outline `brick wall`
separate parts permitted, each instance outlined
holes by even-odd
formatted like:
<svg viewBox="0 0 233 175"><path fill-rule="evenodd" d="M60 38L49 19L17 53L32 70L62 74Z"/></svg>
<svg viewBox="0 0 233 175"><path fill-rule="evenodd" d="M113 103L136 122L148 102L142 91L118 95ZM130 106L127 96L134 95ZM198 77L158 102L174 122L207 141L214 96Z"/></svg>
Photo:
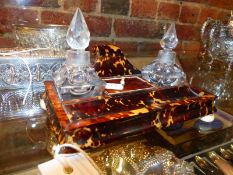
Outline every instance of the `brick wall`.
<svg viewBox="0 0 233 175"><path fill-rule="evenodd" d="M22 23L33 24L69 24L76 7L80 7L84 13L92 36L92 45L99 42L114 43L120 46L128 56L154 56L160 48L159 42L163 33L163 29L166 24L172 21L176 21L177 33L180 40L176 50L180 56L197 56L201 48L200 35L200 27L205 20L209 17L216 19L220 19L224 21L228 18L231 9L233 9L233 0L1 0L0 5L0 47L11 47L15 45L13 37L12 23L18 24Z"/></svg>

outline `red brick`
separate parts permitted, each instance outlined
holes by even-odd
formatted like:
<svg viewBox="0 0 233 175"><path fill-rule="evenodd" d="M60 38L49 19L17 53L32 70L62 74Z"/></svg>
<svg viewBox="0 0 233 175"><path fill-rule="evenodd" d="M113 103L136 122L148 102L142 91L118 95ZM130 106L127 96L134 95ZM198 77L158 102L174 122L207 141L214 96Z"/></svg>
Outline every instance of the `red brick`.
<svg viewBox="0 0 233 175"><path fill-rule="evenodd" d="M42 4L41 7L45 7L56 8L60 7L59 2L59 0L42 0Z"/></svg>
<svg viewBox="0 0 233 175"><path fill-rule="evenodd" d="M137 44L138 46L137 42L129 42L118 41L114 42L115 45L121 48L121 49L125 55L127 57L132 56L136 56L137 54Z"/></svg>
<svg viewBox="0 0 233 175"><path fill-rule="evenodd" d="M85 19L92 36L109 36L111 32L111 23L112 23L110 18L108 18L97 16L86 16ZM73 14L63 13L59 12L47 11L43 11L41 15L41 19L42 23L47 24L56 24L65 25L69 25L72 18Z"/></svg>
<svg viewBox="0 0 233 175"><path fill-rule="evenodd" d="M158 53L159 49L160 51L161 49L160 43L156 42L158 43L146 42L140 42L138 48L138 56L151 56L156 57Z"/></svg>
<svg viewBox="0 0 233 175"><path fill-rule="evenodd" d="M229 19L230 15L230 12L222 11L218 13L217 19L218 19L224 23L227 23Z"/></svg>
<svg viewBox="0 0 233 175"><path fill-rule="evenodd" d="M77 7L79 7L82 11L87 12L92 12L96 10L96 8L97 0L65 0L64 3L64 9L67 10L76 10Z"/></svg>
<svg viewBox="0 0 233 175"><path fill-rule="evenodd" d="M177 20L179 16L180 6L177 4L175 4L162 2L159 4L158 13L158 18L161 19L176 20Z"/></svg>
<svg viewBox="0 0 233 175"><path fill-rule="evenodd" d="M195 2L200 3L201 0L183 0L181 1L188 2Z"/></svg>
<svg viewBox="0 0 233 175"><path fill-rule="evenodd" d="M197 59L199 57L200 53L199 51L184 51L179 54L179 58L184 59ZM194 66L194 64L188 64L185 66L184 67L182 63L182 66L184 70L189 70L193 68Z"/></svg>
<svg viewBox="0 0 233 175"><path fill-rule="evenodd" d="M180 16L179 21L185 23L191 23L193 24L197 22L198 17L200 10L200 8L199 7L187 6L182 6L181 12Z"/></svg>
<svg viewBox="0 0 233 175"><path fill-rule="evenodd" d="M201 43L197 41L194 41L190 42L183 42L183 45L184 51L200 51L201 45Z"/></svg>
<svg viewBox="0 0 233 175"><path fill-rule="evenodd" d="M29 0L25 1L11 0L1 0L2 2L0 3L4 3L6 5L11 5L26 6L32 5L36 6L40 6L41 5L43 1L41 0L31 0L27 1Z"/></svg>
<svg viewBox="0 0 233 175"><path fill-rule="evenodd" d="M178 51L179 51L183 50L182 43L182 41L179 41L175 49L173 50L177 52Z"/></svg>
<svg viewBox="0 0 233 175"><path fill-rule="evenodd" d="M210 17L214 19L216 19L218 15L218 10L214 9L207 8L203 8L201 11L199 18L198 23L202 24L206 21L208 17Z"/></svg>
<svg viewBox="0 0 233 175"><path fill-rule="evenodd" d="M89 46L91 49L93 46L100 45L104 45L113 44L113 43L107 40L95 40L91 39Z"/></svg>
<svg viewBox="0 0 233 175"><path fill-rule="evenodd" d="M157 6L158 3L154 0L132 0L132 5L131 16L140 17L154 18L156 14Z"/></svg>
<svg viewBox="0 0 233 175"><path fill-rule="evenodd" d="M196 41L200 40L200 27L195 26L191 25L176 25L177 33L178 38L181 40L192 40Z"/></svg>
<svg viewBox="0 0 233 175"><path fill-rule="evenodd" d="M0 8L0 34L8 33L13 31L13 28L12 24L17 24L15 25L24 24L29 24L29 25L33 24L37 24L38 22L38 12L33 10L26 9L8 8Z"/></svg>
<svg viewBox="0 0 233 175"><path fill-rule="evenodd" d="M231 0L208 0L208 4L212 6L219 7L217 8L222 8L232 10L233 8L233 1Z"/></svg>
<svg viewBox="0 0 233 175"><path fill-rule="evenodd" d="M208 0L181 0L185 2L191 2L200 3L204 3Z"/></svg>
<svg viewBox="0 0 233 175"><path fill-rule="evenodd" d="M111 34L111 30L112 20L113 19L109 18L98 16L86 16L86 21L91 34L91 36L106 36L106 37L110 35Z"/></svg>
<svg viewBox="0 0 233 175"><path fill-rule="evenodd" d="M161 37L161 27L156 22L152 21L136 20L132 20L116 19L114 23L114 28L116 36L121 37L135 37L150 38Z"/></svg>
<svg viewBox="0 0 233 175"><path fill-rule="evenodd" d="M1 36L7 33L12 33L14 30L14 26L10 24L6 24L4 25L0 25L0 36Z"/></svg>
<svg viewBox="0 0 233 175"><path fill-rule="evenodd" d="M65 25L69 25L73 15L71 14L59 12L53 11L43 11L41 14L41 23L46 24L54 24Z"/></svg>
<svg viewBox="0 0 233 175"><path fill-rule="evenodd" d="M0 40L0 48L9 48L17 46L16 45L15 41L13 41L15 40L11 38L7 38L1 37Z"/></svg>
<svg viewBox="0 0 233 175"><path fill-rule="evenodd" d="M198 64L200 60L198 59L199 57L199 53L197 52L184 52L179 55L179 60L183 69L188 77L193 76L194 71L198 71L196 69Z"/></svg>
<svg viewBox="0 0 233 175"><path fill-rule="evenodd" d="M124 15L128 15L129 11L129 4L130 4L129 0L101 0L101 11L102 13L111 14Z"/></svg>
<svg viewBox="0 0 233 175"><path fill-rule="evenodd" d="M3 24L7 24L11 23L18 24L25 23L34 24L38 23L38 12L33 10L27 9L8 8L7 8L0 8L0 23Z"/></svg>
<svg viewBox="0 0 233 175"><path fill-rule="evenodd" d="M25 6L29 6L44 7L49 7L56 8L60 7L58 1L59 0L20 0L22 1L16 0L1 0L0 5L2 4L7 5Z"/></svg>

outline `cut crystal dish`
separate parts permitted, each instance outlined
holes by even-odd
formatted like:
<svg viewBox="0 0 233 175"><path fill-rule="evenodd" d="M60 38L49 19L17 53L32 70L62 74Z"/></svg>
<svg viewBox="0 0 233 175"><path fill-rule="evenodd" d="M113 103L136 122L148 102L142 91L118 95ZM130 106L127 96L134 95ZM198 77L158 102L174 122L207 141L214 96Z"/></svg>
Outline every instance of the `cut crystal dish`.
<svg viewBox="0 0 233 175"><path fill-rule="evenodd" d="M40 105L40 96L44 90L44 88L37 88L35 89L31 89L28 94L27 98L24 105L22 104L23 100L26 93L26 89L8 90L1 90L0 93L0 119L4 119L5 118L9 119L17 117L21 117L38 115L44 112L41 108Z"/></svg>
<svg viewBox="0 0 233 175"><path fill-rule="evenodd" d="M16 42L18 47L27 48L37 48L64 49L68 49L69 47L66 41L66 34L68 27L69 26L61 25L37 25L31 26L33 25L28 26L24 25L19 25L15 27L15 32Z"/></svg>

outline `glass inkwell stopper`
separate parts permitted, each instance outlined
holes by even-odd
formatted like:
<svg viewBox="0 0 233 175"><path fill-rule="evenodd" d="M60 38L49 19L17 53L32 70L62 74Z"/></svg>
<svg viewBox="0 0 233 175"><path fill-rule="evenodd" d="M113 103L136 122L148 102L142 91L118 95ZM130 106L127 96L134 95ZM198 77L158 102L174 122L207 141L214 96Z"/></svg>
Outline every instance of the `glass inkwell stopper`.
<svg viewBox="0 0 233 175"><path fill-rule="evenodd" d="M231 36L233 36L233 11L231 11L231 15L229 21L228 20L228 25L230 32Z"/></svg>
<svg viewBox="0 0 233 175"><path fill-rule="evenodd" d="M71 50L67 50L66 59L63 65L58 70L53 73L53 79L60 93L64 99L80 98L93 96L97 96L102 95L105 87L105 82L98 77L96 73L94 68L90 65L90 52L84 50L88 47L90 40L90 33L89 31L83 15L80 9L78 8L75 13L72 20L67 33L66 40L68 44L71 48Z"/></svg>
<svg viewBox="0 0 233 175"><path fill-rule="evenodd" d="M183 71L176 58L176 53L171 49L173 49L177 46L178 40L176 33L175 25L176 24L172 23L164 35L160 42L160 46L164 49L159 51L157 58L150 64L143 68L142 73L143 78L152 83L160 87L169 86L178 86L184 84L186 81L186 75Z"/></svg>

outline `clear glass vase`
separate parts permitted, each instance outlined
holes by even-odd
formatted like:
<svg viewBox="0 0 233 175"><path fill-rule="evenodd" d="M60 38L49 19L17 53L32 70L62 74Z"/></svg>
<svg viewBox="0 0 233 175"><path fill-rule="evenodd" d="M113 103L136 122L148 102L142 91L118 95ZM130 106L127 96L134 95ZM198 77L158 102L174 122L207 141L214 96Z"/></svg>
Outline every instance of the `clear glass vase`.
<svg viewBox="0 0 233 175"><path fill-rule="evenodd" d="M232 90L233 84L233 67L232 62L226 60L222 60L216 59L210 60L206 55L199 64L196 71L194 72L189 81L191 85L199 87L216 95L217 96L216 101L216 105L221 108L231 108L233 105L233 88Z"/></svg>
<svg viewBox="0 0 233 175"><path fill-rule="evenodd" d="M232 108L233 104L233 89L232 91L233 83L233 15L232 13L228 23L224 24L218 20L214 20L210 18L203 24L201 31L201 37L205 51L202 55L202 59L198 66L197 70L193 74L190 79L190 83L195 86L197 86L214 94L217 96L216 103L217 106L226 110Z"/></svg>

